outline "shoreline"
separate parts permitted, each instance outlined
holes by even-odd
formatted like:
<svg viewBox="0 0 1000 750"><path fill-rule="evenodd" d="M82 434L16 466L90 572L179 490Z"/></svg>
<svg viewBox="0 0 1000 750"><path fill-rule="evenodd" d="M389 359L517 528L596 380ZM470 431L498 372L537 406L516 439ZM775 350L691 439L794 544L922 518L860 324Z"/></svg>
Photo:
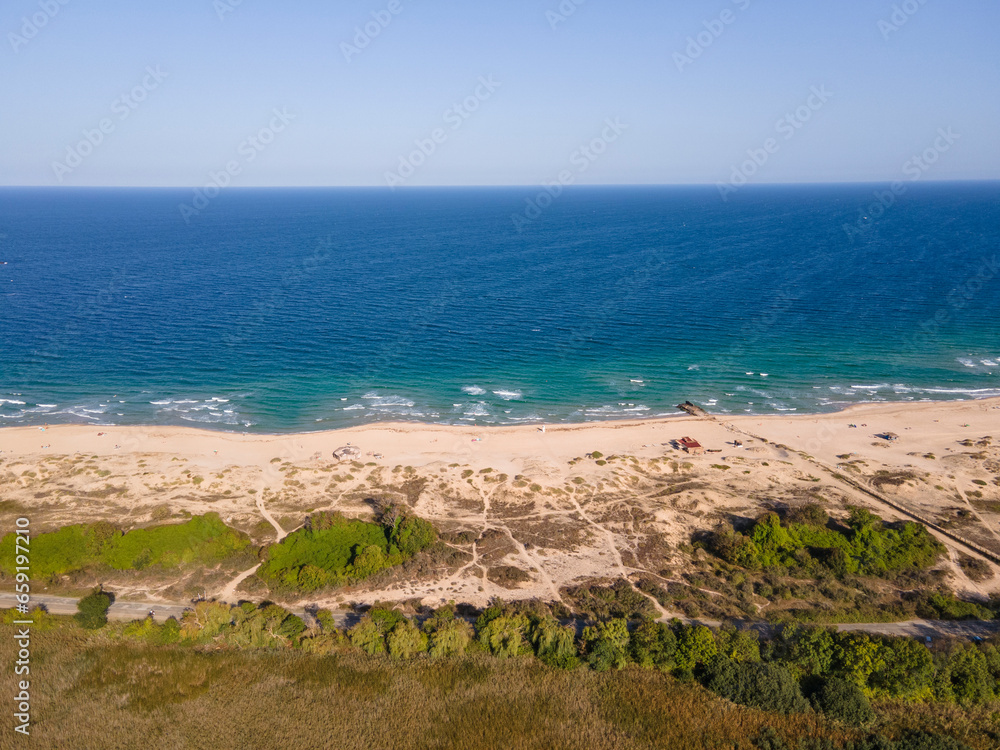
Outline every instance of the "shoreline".
<svg viewBox="0 0 1000 750"><path fill-rule="evenodd" d="M0 426L0 436L16 431L39 430L95 429L101 431L150 430L167 430L188 431L200 434L278 439L384 429L395 432L421 430L498 432L503 431L541 432L544 426L545 432L574 431L599 428L612 429L671 423L678 420L693 419L727 422L754 420L772 421L777 420L827 419L856 412L904 409L916 411L927 408L981 404L1000 409L1000 396L988 396L980 398L909 401L873 401L853 403L833 411L811 412L751 413L730 414L706 412L707 417L695 417L681 410L675 414L628 418L615 418L582 422L536 422L517 424L467 424L398 420L373 421L355 425L325 429L276 432L216 428L210 423L202 425L160 424L156 423L118 424L79 422L60 422L40 424L6 425Z"/></svg>
<svg viewBox="0 0 1000 750"><path fill-rule="evenodd" d="M384 465L417 465L460 463L489 465L499 470L520 473L528 462L562 462L594 452L648 456L662 455L671 442L689 434L711 451L719 452L733 444L733 429L831 460L837 455L865 450L879 432L894 432L908 439L885 442L886 458L917 442L938 445L987 434L1000 435L1000 396L974 400L853 404L837 412L807 414L694 416L684 413L662 417L564 424L472 426L409 422L378 422L352 427L297 433L226 432L200 427L160 425L138 426L75 424L0 427L0 459L80 454L108 456L141 453L189 457L209 470L230 465L267 465L274 458L291 461L330 458L333 450L350 444L362 450L356 460ZM905 464L905 451L894 458Z"/></svg>

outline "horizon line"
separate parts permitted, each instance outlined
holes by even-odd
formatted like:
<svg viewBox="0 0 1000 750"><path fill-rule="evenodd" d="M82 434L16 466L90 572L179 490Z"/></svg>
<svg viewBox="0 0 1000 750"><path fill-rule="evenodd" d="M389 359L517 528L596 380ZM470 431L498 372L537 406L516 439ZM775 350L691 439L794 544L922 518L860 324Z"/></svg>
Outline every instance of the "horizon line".
<svg viewBox="0 0 1000 750"><path fill-rule="evenodd" d="M382 185L260 185L226 186L221 190L230 191L267 190L308 190L357 189L388 191L387 192L444 189L534 189L546 187L546 183L522 183L518 184L457 184L435 185L408 185L393 187ZM896 183L945 184L1000 183L1000 177L972 178L901 180L897 179L776 182L766 182L743 185L740 189L753 188L788 187L889 185ZM20 189L55 190L105 189L132 190L196 190L205 187L200 185L123 185L0 185L0 190ZM589 188L714 188L725 182L624 183L600 183L564 185L562 189Z"/></svg>

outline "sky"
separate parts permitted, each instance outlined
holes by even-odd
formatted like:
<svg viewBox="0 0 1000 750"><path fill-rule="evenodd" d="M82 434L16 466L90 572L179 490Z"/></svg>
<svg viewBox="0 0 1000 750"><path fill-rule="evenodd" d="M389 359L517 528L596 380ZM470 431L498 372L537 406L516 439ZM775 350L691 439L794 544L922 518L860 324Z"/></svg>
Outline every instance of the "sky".
<svg viewBox="0 0 1000 750"><path fill-rule="evenodd" d="M361 186L599 184L774 183L863 181L990 179L1000 179L1000 4L993 0L844 0L834 3L793 0L337 0L172 0L168 3L115 0L7 0L0 11L0 185L75 186Z"/></svg>

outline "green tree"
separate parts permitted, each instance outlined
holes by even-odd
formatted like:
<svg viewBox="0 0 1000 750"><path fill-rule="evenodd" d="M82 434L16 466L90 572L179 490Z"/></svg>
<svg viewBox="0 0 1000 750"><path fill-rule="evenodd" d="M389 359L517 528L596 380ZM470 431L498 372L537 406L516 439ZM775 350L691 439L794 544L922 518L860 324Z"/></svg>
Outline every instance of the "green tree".
<svg viewBox="0 0 1000 750"><path fill-rule="evenodd" d="M595 671L602 672L612 668L621 670L629 663L629 649L630 637L625 618L616 618L604 623L600 623L596 626L589 626L583 630L583 638L587 652L587 661Z"/></svg>
<svg viewBox="0 0 1000 750"><path fill-rule="evenodd" d="M875 718L875 713L866 695L855 683L834 677L825 679L821 687L813 696L813 703L817 710L822 712L832 718L850 725L861 726L871 723Z"/></svg>
<svg viewBox="0 0 1000 750"><path fill-rule="evenodd" d="M315 617L322 631L332 633L339 632L332 612L328 609L318 609L315 613Z"/></svg>
<svg viewBox="0 0 1000 750"><path fill-rule="evenodd" d="M388 567L388 563L385 554L381 548L374 545L370 545L361 550L354 558L351 570L351 577L358 579L364 579Z"/></svg>
<svg viewBox="0 0 1000 750"><path fill-rule="evenodd" d="M666 623L656 622L643 622L632 634L630 643L633 661L646 668L654 668L667 671L675 666L674 655L677 648L677 639L673 631Z"/></svg>
<svg viewBox="0 0 1000 750"><path fill-rule="evenodd" d="M433 544L437 539L437 532L433 525L422 519L415 517L408 517L398 523L390 538L390 543L397 547L402 555L408 558Z"/></svg>
<svg viewBox="0 0 1000 750"><path fill-rule="evenodd" d="M534 618L529 627L528 636L538 658L548 665L566 669L576 667L578 663L574 632L571 627L561 625L551 614L546 616Z"/></svg>
<svg viewBox="0 0 1000 750"><path fill-rule="evenodd" d="M934 674L933 658L927 648L914 639L908 638L892 638L883 640L882 663L871 675L869 682L875 694L881 696L909 698L930 698Z"/></svg>
<svg viewBox="0 0 1000 750"><path fill-rule="evenodd" d="M437 658L451 656L458 656L463 655L472 639L472 628L471 624L462 619L452 618L438 620L429 630L429 652L432 658Z"/></svg>
<svg viewBox="0 0 1000 750"><path fill-rule="evenodd" d="M297 585L299 589L305 592L313 592L323 588L329 584L331 577L329 573L316 565L309 564L304 566L299 570L297 578Z"/></svg>
<svg viewBox="0 0 1000 750"><path fill-rule="evenodd" d="M870 691L869 678L874 672L884 669L885 665L882 644L863 633L847 633L838 635L835 640L834 657L835 666L839 675L851 681L868 693Z"/></svg>
<svg viewBox="0 0 1000 750"><path fill-rule="evenodd" d="M809 675L819 676L828 674L831 670L834 657L835 645L832 630L825 628L810 627L794 624L783 629L777 641L778 657L798 677Z"/></svg>
<svg viewBox="0 0 1000 750"><path fill-rule="evenodd" d="M801 693L798 682L790 672L782 666L760 662L749 662L738 664L724 656L719 656L705 671L705 686L713 692L735 703L784 714L806 711L809 705Z"/></svg>
<svg viewBox="0 0 1000 750"><path fill-rule="evenodd" d="M959 644L949 655L949 669L952 688L955 699L964 706L987 702L995 697L995 692L985 657L981 651L972 644Z"/></svg>
<svg viewBox="0 0 1000 750"><path fill-rule="evenodd" d="M737 630L731 626L722 626L717 635L717 642L719 653L738 663L761 660L759 639L756 632L742 630Z"/></svg>
<svg viewBox="0 0 1000 750"><path fill-rule="evenodd" d="M692 670L697 666L711 663L716 657L718 653L717 643L710 629L701 625L676 626L677 647L675 653L675 660L678 668L682 670Z"/></svg>
<svg viewBox="0 0 1000 750"><path fill-rule="evenodd" d="M232 623L234 616L233 610L228 604L205 601L199 601L192 610L186 610L181 620L181 633L183 638L190 640L209 640L218 635L223 629Z"/></svg>
<svg viewBox="0 0 1000 750"><path fill-rule="evenodd" d="M479 640L492 654L501 658L507 658L530 652L530 648L525 637L528 621L527 617L522 614L512 614L493 617L479 630L478 635Z"/></svg>
<svg viewBox="0 0 1000 750"><path fill-rule="evenodd" d="M411 659L418 655L426 652L428 645L428 636L418 629L410 620L403 620L395 625L387 637L389 655L396 659Z"/></svg>
<svg viewBox="0 0 1000 750"><path fill-rule="evenodd" d="M74 617L83 628L94 630L104 627L108 621L107 614L112 601L112 597L99 588L95 588L91 593L79 600L77 607L78 611Z"/></svg>
<svg viewBox="0 0 1000 750"><path fill-rule="evenodd" d="M366 615L356 624L348 630L348 635L352 644L369 655L376 655L385 653L386 649L385 636L379 624L374 621L370 615Z"/></svg>
<svg viewBox="0 0 1000 750"><path fill-rule="evenodd" d="M180 624L175 618L171 617L166 620L162 625L159 632L158 645L169 645L179 642L181 638L181 631Z"/></svg>

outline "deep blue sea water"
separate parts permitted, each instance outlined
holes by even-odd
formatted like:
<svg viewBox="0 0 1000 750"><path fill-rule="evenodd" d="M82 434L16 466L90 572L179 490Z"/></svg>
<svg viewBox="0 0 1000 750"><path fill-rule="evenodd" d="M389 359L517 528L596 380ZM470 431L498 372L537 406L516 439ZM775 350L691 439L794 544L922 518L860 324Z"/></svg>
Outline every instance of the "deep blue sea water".
<svg viewBox="0 0 1000 750"><path fill-rule="evenodd" d="M871 208L882 185L745 187L724 202L714 187L571 188L526 221L519 221L538 188L225 190L186 222L177 206L193 201L191 190L0 189L0 347L0 425L57 422L195 424L233 430L280 431L321 429L379 420L490 424L577 421L670 414L686 398L720 414L829 411L854 402L969 398L1000 394L1000 183L914 184L888 208Z"/></svg>

